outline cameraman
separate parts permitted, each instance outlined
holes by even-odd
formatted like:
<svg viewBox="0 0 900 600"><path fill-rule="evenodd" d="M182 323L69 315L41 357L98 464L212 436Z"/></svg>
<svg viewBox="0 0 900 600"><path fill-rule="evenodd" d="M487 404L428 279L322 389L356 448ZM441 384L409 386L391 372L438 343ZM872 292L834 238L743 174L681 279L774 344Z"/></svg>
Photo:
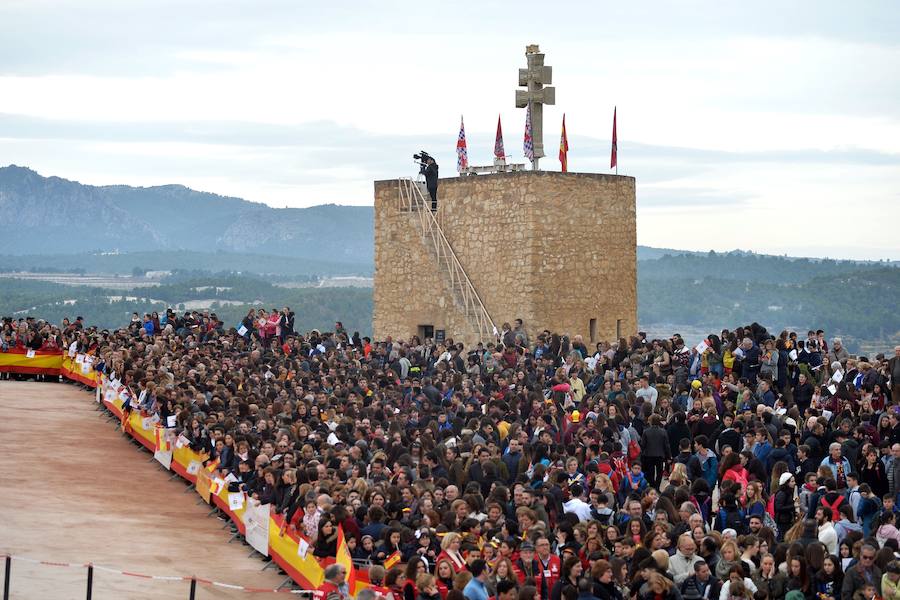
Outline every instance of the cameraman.
<svg viewBox="0 0 900 600"><path fill-rule="evenodd" d="M438 172L439 168L433 157L427 155L424 168L424 174L426 181L426 186L431 198L431 211L436 213L437 207Z"/></svg>

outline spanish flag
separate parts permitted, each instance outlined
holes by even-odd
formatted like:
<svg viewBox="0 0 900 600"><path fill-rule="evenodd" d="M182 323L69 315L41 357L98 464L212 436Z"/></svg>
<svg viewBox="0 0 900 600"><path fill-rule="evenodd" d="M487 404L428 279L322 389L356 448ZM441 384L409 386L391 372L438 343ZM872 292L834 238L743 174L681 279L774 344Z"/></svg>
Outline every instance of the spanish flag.
<svg viewBox="0 0 900 600"><path fill-rule="evenodd" d="M155 438L156 452L168 452L172 451L171 443L166 434L166 429L158 424L155 428Z"/></svg>
<svg viewBox="0 0 900 600"><path fill-rule="evenodd" d="M385 570L389 570L401 561L401 554L399 551L395 551L394 553L386 557L383 564Z"/></svg>
<svg viewBox="0 0 900 600"><path fill-rule="evenodd" d="M336 564L344 567L347 574L346 579L351 595L355 597L356 577L356 571L352 559L344 534L343 527L338 524L337 543L337 549L335 559Z"/></svg>
<svg viewBox="0 0 900 600"><path fill-rule="evenodd" d="M209 461L205 466L206 470L210 473L213 473L218 467L220 463L220 459L218 457L213 460Z"/></svg>

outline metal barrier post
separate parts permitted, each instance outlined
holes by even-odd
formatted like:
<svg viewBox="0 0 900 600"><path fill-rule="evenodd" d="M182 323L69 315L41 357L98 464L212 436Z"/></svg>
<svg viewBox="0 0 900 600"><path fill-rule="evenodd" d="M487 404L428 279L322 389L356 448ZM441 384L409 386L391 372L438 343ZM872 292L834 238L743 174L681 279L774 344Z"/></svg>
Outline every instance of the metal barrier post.
<svg viewBox="0 0 900 600"><path fill-rule="evenodd" d="M93 571L93 566L89 563L87 566L88 570L87 575L87 585L86 600L92 600Z"/></svg>
<svg viewBox="0 0 900 600"><path fill-rule="evenodd" d="M196 585L197 581L195 576L192 576L191 581L190 587L189 600L195 600L196 592Z"/></svg>
<svg viewBox="0 0 900 600"><path fill-rule="evenodd" d="M4 583L3 600L9 600L10 594L11 563L12 560L10 555L5 556L5 574Z"/></svg>

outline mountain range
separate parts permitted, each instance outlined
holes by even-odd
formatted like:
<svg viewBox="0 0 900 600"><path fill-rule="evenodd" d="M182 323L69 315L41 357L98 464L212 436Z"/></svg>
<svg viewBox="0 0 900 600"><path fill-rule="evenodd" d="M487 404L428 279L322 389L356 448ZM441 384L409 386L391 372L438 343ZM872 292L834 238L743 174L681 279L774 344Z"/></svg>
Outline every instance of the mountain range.
<svg viewBox="0 0 900 600"><path fill-rule="evenodd" d="M372 272L374 258L374 212L371 206L320 205L307 208L275 208L237 198L196 191L180 185L137 187L121 185L93 186L57 177L45 177L26 167L11 165L0 169L0 209L8 226L0 240L0 255L16 256L81 254L118 251L122 253L171 251L217 252L276 256L343 263L356 267L358 272ZM638 246L638 260L692 252L680 250Z"/></svg>
<svg viewBox="0 0 900 600"><path fill-rule="evenodd" d="M252 253L356 263L371 263L373 259L373 207L322 205L308 208L275 208L237 198L195 191L180 185L145 187L86 185L57 177L44 177L28 168L11 165L0 169L0 214L4 214L4 235L0 237L0 255L70 254L117 250L121 252L176 250Z"/></svg>

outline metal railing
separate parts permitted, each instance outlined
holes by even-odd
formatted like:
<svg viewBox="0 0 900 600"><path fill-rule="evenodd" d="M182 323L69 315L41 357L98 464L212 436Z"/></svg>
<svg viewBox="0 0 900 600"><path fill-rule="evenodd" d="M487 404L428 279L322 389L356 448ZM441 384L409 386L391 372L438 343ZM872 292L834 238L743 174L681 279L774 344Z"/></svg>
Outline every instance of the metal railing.
<svg viewBox="0 0 900 600"><path fill-rule="evenodd" d="M409 178L400 178L399 183L399 208L401 212L409 212L417 215L423 241L433 249L435 259L456 301L475 333L482 342L493 339L496 334L496 327L475 288L445 235L436 215L430 210L430 197L426 198L420 183Z"/></svg>

